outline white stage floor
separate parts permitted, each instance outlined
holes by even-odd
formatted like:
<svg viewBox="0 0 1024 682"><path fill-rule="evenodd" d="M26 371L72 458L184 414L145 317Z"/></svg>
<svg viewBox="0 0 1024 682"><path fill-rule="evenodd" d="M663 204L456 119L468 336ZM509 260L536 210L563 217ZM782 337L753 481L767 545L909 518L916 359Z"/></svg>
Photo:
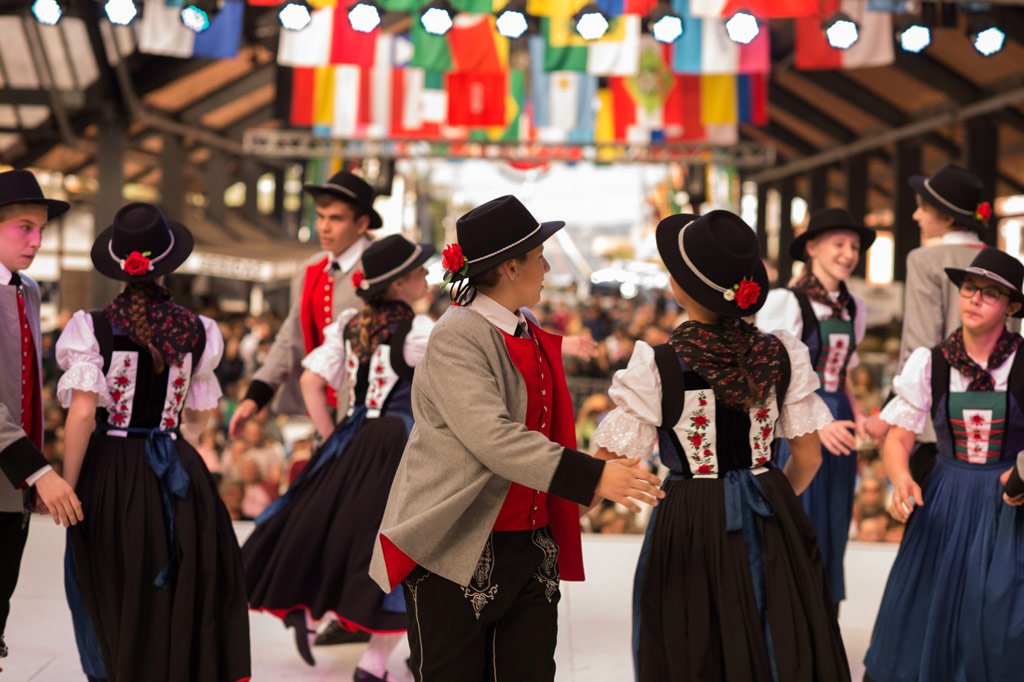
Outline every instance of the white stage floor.
<svg viewBox="0 0 1024 682"><path fill-rule="evenodd" d="M588 579L585 583L563 583L559 640L556 654L559 682L629 682L632 678L630 651L630 597L633 573L642 537L583 535ZM5 636L12 655L0 661L0 682L70 682L84 679L77 659L70 617L63 593L63 569L64 531L38 515L33 524ZM278 620L265 614L250 614L254 681L310 681L331 680L348 682L363 646L350 645L313 649L318 662L315 668L307 667L295 653L290 632L283 629ZM846 561L848 600L843 604L840 621L855 681L863 675L862 662L888 572L895 556L896 546L852 543ZM393 659L392 673L402 680L412 680L403 662L408 650L404 644ZM251 524L237 524L236 529L241 540L251 531Z"/></svg>

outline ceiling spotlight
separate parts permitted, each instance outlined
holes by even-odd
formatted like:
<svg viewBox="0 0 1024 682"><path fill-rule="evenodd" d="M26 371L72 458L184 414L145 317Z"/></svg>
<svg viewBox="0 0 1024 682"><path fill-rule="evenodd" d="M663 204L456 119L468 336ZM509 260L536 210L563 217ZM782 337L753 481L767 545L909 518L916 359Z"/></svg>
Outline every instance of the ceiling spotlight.
<svg viewBox="0 0 1024 682"><path fill-rule="evenodd" d="M833 49L844 50L848 49L859 40L859 26L854 20L844 13L838 12L830 17L823 25L828 43Z"/></svg>
<svg viewBox="0 0 1024 682"><path fill-rule="evenodd" d="M525 10L526 4L524 0L514 0L506 5L497 15L496 27L501 36L511 39L517 39L526 33L528 27L528 23Z"/></svg>
<svg viewBox="0 0 1024 682"><path fill-rule="evenodd" d="M281 26L286 30L295 31L300 31L306 28L311 22L311 16L312 10L310 5L304 0L289 0L280 10L278 15Z"/></svg>
<svg viewBox="0 0 1024 682"><path fill-rule="evenodd" d="M203 0L194 0L183 7L180 12L180 20L186 27L196 33L200 33L208 29L215 11L210 3L208 3Z"/></svg>
<svg viewBox="0 0 1024 682"><path fill-rule="evenodd" d="M731 17L726 23L726 30L731 40L737 43L745 45L750 43L760 34L760 27L756 18L751 12L744 10L740 10Z"/></svg>
<svg viewBox="0 0 1024 682"><path fill-rule="evenodd" d="M376 29L381 23L381 11L377 3L372 0L361 0L351 5L348 12L348 19L351 26L355 31L363 33L370 33Z"/></svg>
<svg viewBox="0 0 1024 682"><path fill-rule="evenodd" d="M972 21L969 25L969 35L975 49L980 54L987 57L992 56L1002 51L1005 44L1006 36L1005 32L997 26L989 19L979 19Z"/></svg>
<svg viewBox="0 0 1024 682"><path fill-rule="evenodd" d="M657 41L668 44L673 43L681 37L684 31L684 21L682 17L674 12L670 5L663 3L659 3L648 16L646 20L650 28L650 32Z"/></svg>
<svg viewBox="0 0 1024 682"><path fill-rule="evenodd" d="M116 25L127 26L138 16L138 8L133 0L107 0L104 6L105 12L110 22Z"/></svg>
<svg viewBox="0 0 1024 682"><path fill-rule="evenodd" d="M603 37L607 32L610 26L608 18L596 3L591 2L584 6L576 16L576 29L580 36L589 41L597 40Z"/></svg>
<svg viewBox="0 0 1024 682"><path fill-rule="evenodd" d="M919 53L925 50L930 44L932 40L931 28L920 23L913 23L903 28L898 35L898 40L901 47L904 51L911 53Z"/></svg>
<svg viewBox="0 0 1024 682"><path fill-rule="evenodd" d="M57 24L61 19L63 12L61 4L56 0L34 0L31 6L31 10L37 21L42 24L51 26Z"/></svg>
<svg viewBox="0 0 1024 682"><path fill-rule="evenodd" d="M453 26L454 9L448 0L435 0L424 8L420 16L421 24L426 31L433 35L443 36L449 32Z"/></svg>

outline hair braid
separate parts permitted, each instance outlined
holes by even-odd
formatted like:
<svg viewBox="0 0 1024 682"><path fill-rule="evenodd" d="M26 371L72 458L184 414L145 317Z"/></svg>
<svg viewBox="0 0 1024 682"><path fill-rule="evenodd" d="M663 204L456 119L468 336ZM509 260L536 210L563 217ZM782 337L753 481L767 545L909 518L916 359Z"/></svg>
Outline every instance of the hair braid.
<svg viewBox="0 0 1024 682"><path fill-rule="evenodd" d="M165 360L159 350L151 343L152 333L147 317L147 305L146 290L139 284L129 283L126 288L130 297L130 309L129 314L132 335L143 345L147 347L152 357L157 375L162 373L166 365Z"/></svg>

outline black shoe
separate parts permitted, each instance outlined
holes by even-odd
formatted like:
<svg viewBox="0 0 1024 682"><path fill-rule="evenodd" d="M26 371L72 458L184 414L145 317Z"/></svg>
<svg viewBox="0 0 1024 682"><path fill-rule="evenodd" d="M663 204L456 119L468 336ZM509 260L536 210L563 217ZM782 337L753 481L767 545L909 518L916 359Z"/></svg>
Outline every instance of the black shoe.
<svg viewBox="0 0 1024 682"><path fill-rule="evenodd" d="M390 678L389 674L385 672L384 677L379 677L361 668L357 667L355 670L353 677L353 682L389 682L394 678Z"/></svg>
<svg viewBox="0 0 1024 682"><path fill-rule="evenodd" d="M7 657L9 652L4 640L3 636L4 635L0 634L0 658Z"/></svg>
<svg viewBox="0 0 1024 682"><path fill-rule="evenodd" d="M362 631L350 631L344 628L336 621L331 621L316 637L314 641L314 646L326 646L357 643L365 643L369 641L370 637L370 633Z"/></svg>
<svg viewBox="0 0 1024 682"><path fill-rule="evenodd" d="M301 608L288 613L284 619L285 626L294 630L295 642L300 657L310 666L315 666L315 660L312 655L309 643L309 636L311 633L306 624L305 613Z"/></svg>

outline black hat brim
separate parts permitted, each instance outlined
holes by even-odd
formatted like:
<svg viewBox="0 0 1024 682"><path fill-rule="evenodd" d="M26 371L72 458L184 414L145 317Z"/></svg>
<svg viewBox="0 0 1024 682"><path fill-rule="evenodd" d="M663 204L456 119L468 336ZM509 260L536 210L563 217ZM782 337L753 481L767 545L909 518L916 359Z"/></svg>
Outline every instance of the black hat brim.
<svg viewBox="0 0 1024 682"><path fill-rule="evenodd" d="M656 242L659 253L670 275L686 293L702 305L718 315L731 318L752 316L756 314L766 302L769 283L767 271L762 260L758 260L753 272L747 276L760 286L759 299L745 309L740 309L736 303L725 299L723 293L712 288L703 282L684 261L678 247L679 232L688 224L700 216L693 214L679 214L680 219L656 231ZM715 254L692 254L692 259L715 258Z"/></svg>
<svg viewBox="0 0 1024 682"><path fill-rule="evenodd" d="M425 243L420 243L421 251L420 255L407 266L388 279L378 282L366 289L356 288L355 293L360 297L366 299L382 294L395 281L423 264L436 255L436 248L433 244Z"/></svg>
<svg viewBox="0 0 1024 682"><path fill-rule="evenodd" d="M453 277L452 281L458 281L464 277L470 277L485 271L513 258L521 256L538 247L565 226L565 221L548 221L540 224L536 232L522 242L513 247L485 259L470 264L466 275Z"/></svg>
<svg viewBox="0 0 1024 682"><path fill-rule="evenodd" d="M833 231L851 231L857 233L860 238L860 254L862 258L867 250L874 242L877 235L875 231L862 225L851 224L849 225L836 225L812 232L806 231L799 236L791 243L789 251L792 259L799 261L806 261L806 244L811 240Z"/></svg>
<svg viewBox="0 0 1024 682"><path fill-rule="evenodd" d="M978 220L972 216L968 217L954 211L935 198L926 186L925 182L928 178L922 175L912 175L907 179L908 184L921 199L944 214L953 218L956 223L967 226L979 231L987 229L988 225L985 222Z"/></svg>
<svg viewBox="0 0 1024 682"><path fill-rule="evenodd" d="M15 199L11 199L0 202L0 207L16 204L29 204L42 205L47 208L47 221L50 221L66 213L70 208L70 204L61 200L51 199L42 199L38 197L30 197L32 198Z"/></svg>
<svg viewBox="0 0 1024 682"><path fill-rule="evenodd" d="M351 195L341 192L333 187L324 185L309 183L305 183L302 188L314 197L320 194L328 194L341 200L347 203L354 204L359 206L366 211L370 219L370 224L368 229L379 229L382 225L382 218L373 207L360 199Z"/></svg>
<svg viewBox="0 0 1024 682"><path fill-rule="evenodd" d="M171 273L187 260L194 248L194 238L191 232L182 224L166 218L166 223L174 237L174 246L169 254L153 265L155 270L139 276L131 276L122 270L119 263L112 258L109 251L109 245L113 231L113 225L107 228L98 235L91 249L91 258L96 270L108 278L128 282L146 282Z"/></svg>
<svg viewBox="0 0 1024 682"><path fill-rule="evenodd" d="M1020 318L1024 318L1024 294L1003 278L999 280L994 279L988 274L978 269L944 268L945 272L950 280L957 288L961 287L967 276L972 275L986 279L994 283L1007 288L1010 290L1010 301L1020 303L1022 307L1013 317Z"/></svg>

